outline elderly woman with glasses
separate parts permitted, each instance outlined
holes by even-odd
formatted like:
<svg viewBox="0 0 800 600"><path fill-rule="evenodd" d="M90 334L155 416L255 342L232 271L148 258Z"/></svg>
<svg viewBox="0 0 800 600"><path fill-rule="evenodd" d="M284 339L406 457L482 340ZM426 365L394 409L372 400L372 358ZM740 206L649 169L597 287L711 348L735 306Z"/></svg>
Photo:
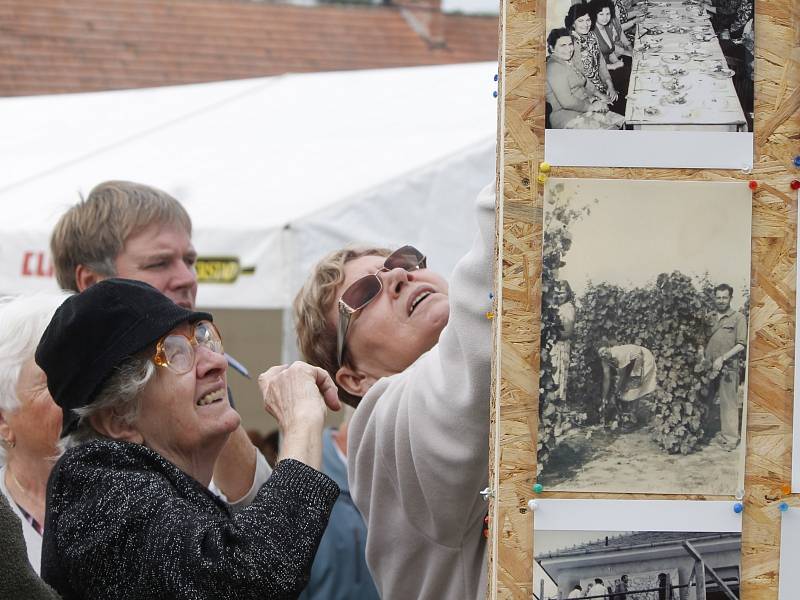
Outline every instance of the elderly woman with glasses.
<svg viewBox="0 0 800 600"><path fill-rule="evenodd" d="M458 262L449 284L429 268L422 252L408 246L392 252L378 248L346 248L328 255L315 268L294 302L299 345L307 361L330 372L338 385L340 399L356 407L348 429L348 476L354 501L367 522L367 561L381 598L475 599L484 597L486 564L483 524L487 509L478 492L487 485L491 343L490 298L494 253L494 184L484 189L477 200L480 232L471 251Z"/></svg>
<svg viewBox="0 0 800 600"><path fill-rule="evenodd" d="M321 433L327 405L338 408L334 385L323 371L301 364L274 368L260 377L266 409L276 417L284 437L279 464L250 505L235 513L208 490L216 457L241 420L226 399L226 363L221 340L209 314L183 309L146 283L109 278L66 300L56 312L36 350L36 361L46 374L51 397L64 411L62 443L67 449L53 469L48 486L41 576L66 599L192 599L199 598L278 599L297 597L307 581L314 556L339 489L334 482L318 471L321 460Z"/></svg>
<svg viewBox="0 0 800 600"><path fill-rule="evenodd" d="M13 514L17 517L23 533L29 561L35 572L39 572L45 514L45 502L47 481L57 456L57 444L62 422L62 411L53 401L48 391L44 374L34 361L34 352L41 336L54 313L67 296L63 293L48 293L6 298L0 303L0 466L0 494L5 497Z"/></svg>

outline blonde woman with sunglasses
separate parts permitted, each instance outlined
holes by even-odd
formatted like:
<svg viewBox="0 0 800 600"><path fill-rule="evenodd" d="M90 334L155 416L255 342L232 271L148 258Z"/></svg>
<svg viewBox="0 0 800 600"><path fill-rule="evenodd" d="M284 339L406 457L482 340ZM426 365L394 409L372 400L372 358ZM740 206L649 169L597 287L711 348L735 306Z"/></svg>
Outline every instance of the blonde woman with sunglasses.
<svg viewBox="0 0 800 600"><path fill-rule="evenodd" d="M351 493L367 524L367 561L382 600L470 600L484 597L486 589L486 559L483 527L488 508L479 493L487 484L488 458L491 323L485 315L491 306L495 229L494 183L480 193L477 204L479 233L470 252L460 260L449 283L429 268L424 253L408 245L392 252L378 248L345 248L326 257L316 267L294 302L299 344L306 361L327 371L337 383L340 399L356 407L350 423L347 458Z"/></svg>
<svg viewBox="0 0 800 600"><path fill-rule="evenodd" d="M185 600L204 598L255 600L296 598L306 584L313 559L339 491L336 483L320 471L322 429L327 407L339 409L333 383L323 371L304 364L272 368L260 377L266 410L275 416L284 437L278 465L250 503L236 512L208 490L216 461L229 436L239 427L240 417L227 400L226 361L221 337L208 314L180 307L147 283L111 277L66 300L55 313L36 350L35 359L46 375L50 395L63 412L62 443L66 450L53 469L48 486L42 558L42 578L66 599Z"/></svg>

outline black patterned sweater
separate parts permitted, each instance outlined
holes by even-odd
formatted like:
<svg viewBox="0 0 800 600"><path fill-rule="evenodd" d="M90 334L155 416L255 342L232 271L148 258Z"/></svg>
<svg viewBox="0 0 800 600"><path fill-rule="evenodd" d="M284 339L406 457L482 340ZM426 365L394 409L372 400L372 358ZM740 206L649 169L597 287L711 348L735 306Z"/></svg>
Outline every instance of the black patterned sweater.
<svg viewBox="0 0 800 600"><path fill-rule="evenodd" d="M317 470L295 460L282 460L248 507L234 513L202 485L155 452L141 445L100 439L67 451L55 466L49 480L42 560L42 577L67 600L158 600L238 600L295 599L306 585L314 557L339 490L335 482Z"/></svg>

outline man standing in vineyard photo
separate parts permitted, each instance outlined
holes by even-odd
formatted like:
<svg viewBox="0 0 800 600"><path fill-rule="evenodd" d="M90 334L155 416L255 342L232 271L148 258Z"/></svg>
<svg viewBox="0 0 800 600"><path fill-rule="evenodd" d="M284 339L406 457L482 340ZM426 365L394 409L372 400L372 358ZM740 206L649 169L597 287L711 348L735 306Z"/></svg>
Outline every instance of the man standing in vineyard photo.
<svg viewBox="0 0 800 600"><path fill-rule="evenodd" d="M713 316L711 335L705 349L705 357L712 362L712 377L714 381L714 412L719 405L719 429L714 438L715 442L728 451L732 451L738 446L740 439L739 404L738 399L740 363L739 358L747 343L747 326L745 317L742 313L731 308L733 289L730 285L723 283L714 287L714 300L717 313Z"/></svg>

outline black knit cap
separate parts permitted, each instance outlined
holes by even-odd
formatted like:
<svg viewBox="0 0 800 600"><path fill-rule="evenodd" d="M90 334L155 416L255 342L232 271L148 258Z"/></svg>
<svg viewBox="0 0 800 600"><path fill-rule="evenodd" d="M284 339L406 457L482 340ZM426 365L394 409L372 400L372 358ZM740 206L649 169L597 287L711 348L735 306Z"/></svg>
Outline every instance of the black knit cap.
<svg viewBox="0 0 800 600"><path fill-rule="evenodd" d="M113 370L128 358L145 349L181 323L213 319L209 313L190 311L179 306L153 287L140 281L112 278L96 283L80 293L70 297L58 308L40 341L35 354L35 361L46 374L48 388L53 399L63 410L62 436L71 433L78 424L78 415L72 410L90 405Z"/></svg>

